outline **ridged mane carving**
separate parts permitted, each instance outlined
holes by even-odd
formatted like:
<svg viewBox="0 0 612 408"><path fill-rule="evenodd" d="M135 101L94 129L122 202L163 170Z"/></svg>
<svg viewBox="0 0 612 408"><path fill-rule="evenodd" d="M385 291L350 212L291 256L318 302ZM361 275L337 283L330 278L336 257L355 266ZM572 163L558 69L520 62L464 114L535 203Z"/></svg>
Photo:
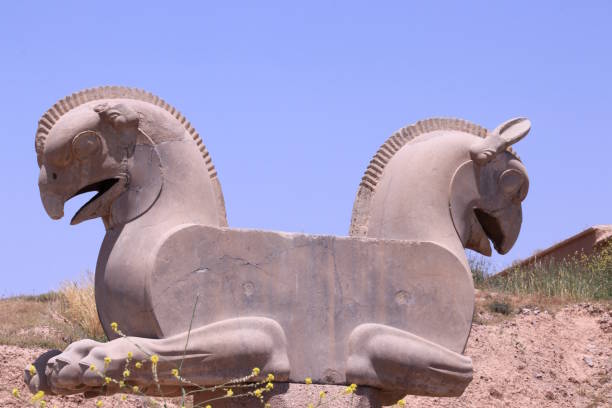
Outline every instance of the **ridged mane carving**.
<svg viewBox="0 0 612 408"><path fill-rule="evenodd" d="M41 163L41 157L47 136L50 131L60 118L71 110L79 106L92 101L104 99L131 99L146 102L159 107L170 113L176 120L180 122L196 143L205 161L210 178L214 179L218 176L208 151L198 133L186 118L179 111L159 97L149 92L140 89L118 86L106 86L87 89L72 94L60 100L44 113L38 123L35 141L35 145L39 167Z"/></svg>
<svg viewBox="0 0 612 408"><path fill-rule="evenodd" d="M371 160L365 171L359 186L357 197L355 201L349 235L354 236L364 235L368 232L366 227L369 215L369 206L379 181L387 164L398 151L407 143L421 136L435 131L446 130L460 131L484 138L488 135L488 129L465 120L452 118L430 118L407 126L393 133L381 146ZM518 159L517 155L512 148L506 149Z"/></svg>

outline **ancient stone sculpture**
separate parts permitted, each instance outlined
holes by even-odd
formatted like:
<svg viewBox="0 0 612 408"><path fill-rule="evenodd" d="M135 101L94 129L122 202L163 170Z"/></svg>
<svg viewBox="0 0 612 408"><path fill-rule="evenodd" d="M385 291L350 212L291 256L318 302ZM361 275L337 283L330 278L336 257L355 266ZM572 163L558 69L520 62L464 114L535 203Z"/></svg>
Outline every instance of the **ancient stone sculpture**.
<svg viewBox="0 0 612 408"><path fill-rule="evenodd" d="M64 202L83 192L98 191L72 218L72 225L100 216L107 230L98 258L95 287L99 317L111 341L105 344L85 339L72 344L61 354L43 359L35 376L25 376L32 389L43 389L62 394L93 392L102 388L104 380L87 369L92 364L103 366L105 355L113 358L106 372L120 375L126 352L159 354L159 380L166 396L178 392L177 380L169 372L182 359L195 298L199 296L182 369L184 376L201 385L217 384L243 375L255 367L275 374L276 381L300 383L307 377L320 384L356 384L382 390L392 399L406 394L459 396L472 379L471 359L462 355L471 327L474 291L464 247L490 255L489 239L501 254L511 249L521 226L521 202L529 190L526 170L509 146L525 136L531 127L527 119L513 119L491 131L459 119L429 119L401 129L384 143L366 170L354 206L349 237L316 236L228 228L221 189L212 161L198 134L182 115L158 97L143 91L119 87L105 87L78 92L56 103L40 120L36 138L40 193L46 212L54 219L62 218ZM156 394L148 371L134 372L129 379L147 393ZM109 325L115 321L132 339L119 338Z"/></svg>

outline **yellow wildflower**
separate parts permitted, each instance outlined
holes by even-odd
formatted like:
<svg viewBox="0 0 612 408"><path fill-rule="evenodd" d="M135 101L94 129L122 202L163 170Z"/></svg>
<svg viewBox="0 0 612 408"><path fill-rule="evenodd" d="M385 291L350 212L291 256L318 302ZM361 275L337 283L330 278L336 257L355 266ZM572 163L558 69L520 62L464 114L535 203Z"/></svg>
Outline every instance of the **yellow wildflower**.
<svg viewBox="0 0 612 408"><path fill-rule="evenodd" d="M154 365L158 363L159 359L159 356L155 354L151 356L150 359Z"/></svg>
<svg viewBox="0 0 612 408"><path fill-rule="evenodd" d="M114 322L113 321L110 325L113 331L117 332L118 330L118 323Z"/></svg>
<svg viewBox="0 0 612 408"><path fill-rule="evenodd" d="M135 385L135 386L132 387L132 391L135 393L137 393L139 391L139 387Z"/></svg>
<svg viewBox="0 0 612 408"><path fill-rule="evenodd" d="M213 407L209 404L207 404L205 408L211 408Z"/></svg>
<svg viewBox="0 0 612 408"><path fill-rule="evenodd" d="M133 358L133 354L131 351L127 353L127 359L130 360Z"/></svg>
<svg viewBox="0 0 612 408"><path fill-rule="evenodd" d="M111 358L107 356L107 357L104 358L104 365L107 366L111 363L112 359Z"/></svg>
<svg viewBox="0 0 612 408"><path fill-rule="evenodd" d="M106 378L105 376L105 380L104 378L106 384L109 384L112 380L111 378L107 376Z"/></svg>
<svg viewBox="0 0 612 408"><path fill-rule="evenodd" d="M265 385L267 386L265 387L268 391L273 389L274 386L273 383L269 382Z"/></svg>
<svg viewBox="0 0 612 408"><path fill-rule="evenodd" d="M121 398L122 401L126 401L127 399L127 397L124 393L121 397Z"/></svg>
<svg viewBox="0 0 612 408"><path fill-rule="evenodd" d="M270 403L266 403L264 406L264 408L271 408L271 404Z"/></svg>
<svg viewBox="0 0 612 408"><path fill-rule="evenodd" d="M123 377L126 378L130 376L130 371L127 369L126 368L123 372Z"/></svg>
<svg viewBox="0 0 612 408"><path fill-rule="evenodd" d="M226 395L227 397L231 397L235 394L234 393L232 389L228 389Z"/></svg>
<svg viewBox="0 0 612 408"><path fill-rule="evenodd" d="M270 382L274 380L274 378L275 378L273 374L271 374L271 373L267 375L266 381Z"/></svg>
<svg viewBox="0 0 612 408"><path fill-rule="evenodd" d="M36 369L31 363L28 367L29 374L33 376L34 375L37 373Z"/></svg>
<svg viewBox="0 0 612 408"><path fill-rule="evenodd" d="M44 391L39 391L31 397L31 401L34 402L41 400L44 396L45 395Z"/></svg>
<svg viewBox="0 0 612 408"><path fill-rule="evenodd" d="M257 389L253 392L255 396L259 398L259 396L260 398L262 394L262 390L261 389Z"/></svg>
<svg viewBox="0 0 612 408"><path fill-rule="evenodd" d="M324 391L320 391L319 395L320 399L322 399L326 397L326 392Z"/></svg>
<svg viewBox="0 0 612 408"><path fill-rule="evenodd" d="M95 365L93 364L91 364L89 368L91 372L92 371L95 371L96 369Z"/></svg>
<svg viewBox="0 0 612 408"><path fill-rule="evenodd" d="M352 394L354 391L355 390L351 387L349 386L348 385L345 389L344 393L347 394Z"/></svg>
<svg viewBox="0 0 612 408"><path fill-rule="evenodd" d="M357 388L357 385L353 383L346 387L345 392L347 394L349 394L354 393Z"/></svg>
<svg viewBox="0 0 612 408"><path fill-rule="evenodd" d="M406 403L404 399L401 399L397 401L397 405L400 407L404 407Z"/></svg>
<svg viewBox="0 0 612 408"><path fill-rule="evenodd" d="M140 362L136 362L135 364L135 368L140 369L142 367L142 363Z"/></svg>
<svg viewBox="0 0 612 408"><path fill-rule="evenodd" d="M171 372L174 377L178 378L179 376L179 370L175 368L176 369L172 369Z"/></svg>
<svg viewBox="0 0 612 408"><path fill-rule="evenodd" d="M257 367L256 367L252 369L252 375L255 376L259 375L260 371L261 370Z"/></svg>
<svg viewBox="0 0 612 408"><path fill-rule="evenodd" d="M46 401L42 400L41 402L40 400L39 407L44 408L46 407Z"/></svg>
<svg viewBox="0 0 612 408"><path fill-rule="evenodd" d="M312 380L311 377L306 377L305 380L305 384L312 384Z"/></svg>
<svg viewBox="0 0 612 408"><path fill-rule="evenodd" d="M17 388L13 388L12 393L13 396L17 398L20 396L19 390Z"/></svg>
<svg viewBox="0 0 612 408"><path fill-rule="evenodd" d="M119 386L120 388L124 388L125 386L125 382L122 380L119 381Z"/></svg>
<svg viewBox="0 0 612 408"><path fill-rule="evenodd" d="M102 407L103 405L103 404L102 400L97 400L95 404L97 408L98 407Z"/></svg>

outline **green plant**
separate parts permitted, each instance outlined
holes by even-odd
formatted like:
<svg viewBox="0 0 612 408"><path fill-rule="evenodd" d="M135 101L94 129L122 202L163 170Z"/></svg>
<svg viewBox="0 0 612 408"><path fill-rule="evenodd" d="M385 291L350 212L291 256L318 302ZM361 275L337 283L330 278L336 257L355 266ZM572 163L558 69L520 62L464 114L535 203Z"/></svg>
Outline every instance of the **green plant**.
<svg viewBox="0 0 612 408"><path fill-rule="evenodd" d="M556 298L574 301L601 300L612 300L612 241L610 241L588 256L582 253L578 253L559 261L555 260L544 262L540 262L524 267L517 267L502 276L492 276L484 281L481 285L489 289L516 295L535 295L547 298Z"/></svg>
<svg viewBox="0 0 612 408"><path fill-rule="evenodd" d="M505 302L493 301L495 302L493 302L489 304L489 308L492 312L501 314L505 315L509 315L512 311L512 307L509 303Z"/></svg>
<svg viewBox="0 0 612 408"><path fill-rule="evenodd" d="M488 259L481 255L475 253L471 251L467 251L466 256L467 254L468 263L472 272L472 276L474 281L474 285L478 287L490 276L492 267L491 263Z"/></svg>

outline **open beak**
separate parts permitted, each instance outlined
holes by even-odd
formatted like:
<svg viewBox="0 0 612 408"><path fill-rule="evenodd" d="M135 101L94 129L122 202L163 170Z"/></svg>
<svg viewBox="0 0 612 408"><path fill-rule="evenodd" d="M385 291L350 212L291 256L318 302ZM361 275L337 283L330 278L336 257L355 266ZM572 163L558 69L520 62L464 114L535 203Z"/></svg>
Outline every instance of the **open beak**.
<svg viewBox="0 0 612 408"><path fill-rule="evenodd" d="M101 217L110 213L110 207L112 203L126 188L126 178L111 178L87 185L74 194L73 197L85 193L93 191L98 192L78 210L71 220L71 225L75 225L87 220Z"/></svg>
<svg viewBox="0 0 612 408"><path fill-rule="evenodd" d="M492 242L495 249L498 253L503 255L510 251L517 239L520 231L522 220L522 210L520 205L513 205L501 209L487 212L478 208L474 209L474 214L479 226L486 237ZM489 245L488 252L490 256L491 250Z"/></svg>
<svg viewBox="0 0 612 408"><path fill-rule="evenodd" d="M71 221L71 225L75 225L87 220L104 216L110 213L110 207L116 198L127 189L127 177L122 176L103 180L85 186L70 196L66 200L63 196L47 190L44 186L40 185L40 194L43 205L48 215L55 220L62 218L64 214L64 203L74 197L88 192L97 191L97 193L80 208L73 217Z"/></svg>

